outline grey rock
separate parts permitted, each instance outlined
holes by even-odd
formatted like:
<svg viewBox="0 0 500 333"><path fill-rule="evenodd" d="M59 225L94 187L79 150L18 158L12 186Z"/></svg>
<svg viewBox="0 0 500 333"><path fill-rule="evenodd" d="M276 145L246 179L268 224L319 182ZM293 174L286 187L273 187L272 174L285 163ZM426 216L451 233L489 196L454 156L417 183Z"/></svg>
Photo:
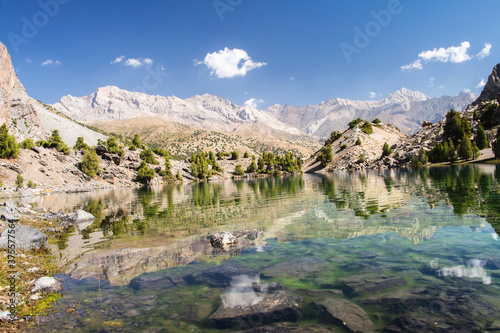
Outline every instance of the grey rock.
<svg viewBox="0 0 500 333"><path fill-rule="evenodd" d="M500 63L494 66L491 74L489 75L488 80L482 91L480 95L471 105L477 105L481 102L487 99L494 100L498 98L500 94Z"/></svg>
<svg viewBox="0 0 500 333"><path fill-rule="evenodd" d="M320 320L330 323L333 323L346 328L350 331L355 332L375 332L375 326L365 311L356 304L341 298L329 298L312 304L318 309Z"/></svg>
<svg viewBox="0 0 500 333"><path fill-rule="evenodd" d="M211 245L215 248L225 249L226 248L236 244L237 243L237 239L234 235L229 232L225 231L224 231L216 233L212 237L211 235L210 241Z"/></svg>
<svg viewBox="0 0 500 333"><path fill-rule="evenodd" d="M61 282L56 279L57 278L44 276L39 278L35 281L34 286L32 290L32 292L40 292L40 291L52 293L57 292L61 292L64 288Z"/></svg>
<svg viewBox="0 0 500 333"><path fill-rule="evenodd" d="M182 279L173 279L167 276L142 275L131 280L130 285L133 289L140 290L152 290L150 289L159 290L165 289L185 284Z"/></svg>
<svg viewBox="0 0 500 333"><path fill-rule="evenodd" d="M281 290L270 294L264 294L256 293L255 296L261 300L256 304L241 306L230 307L223 304L219 307L217 311L210 316L209 320L214 323L217 328L237 328L238 330L255 327L282 321L294 322L299 318L300 314L301 305L303 298L291 292Z"/></svg>
<svg viewBox="0 0 500 333"><path fill-rule="evenodd" d="M185 277L186 282L192 284L206 284L213 287L226 287L231 285L232 278L239 275L258 276L259 272L253 269L247 267L234 265L218 265L193 273Z"/></svg>
<svg viewBox="0 0 500 333"><path fill-rule="evenodd" d="M45 150L45 148L41 146L35 146L30 149L32 150L38 154L42 154Z"/></svg>
<svg viewBox="0 0 500 333"><path fill-rule="evenodd" d="M31 250L35 250L44 249L48 248L48 237L41 232L37 229L27 226L23 226L16 224L14 229L9 227L4 230L0 236L0 248L8 248L8 246L14 244L16 249ZM11 241L9 244L9 235L11 235L10 239Z"/></svg>
<svg viewBox="0 0 500 333"><path fill-rule="evenodd" d="M139 316L141 314L138 310L134 309L130 309L128 310L121 315L128 318L131 318Z"/></svg>
<svg viewBox="0 0 500 333"><path fill-rule="evenodd" d="M19 220L19 218L13 215L11 209L8 207L0 207L0 219L9 222L18 222Z"/></svg>
<svg viewBox="0 0 500 333"><path fill-rule="evenodd" d="M263 274L266 276L275 277L303 277L315 272L321 271L328 267L329 263L324 260L320 258L310 257L298 257L279 263L278 263L268 267L263 270Z"/></svg>
<svg viewBox="0 0 500 333"><path fill-rule="evenodd" d="M103 145L98 145L95 147L96 153L96 154L100 156L104 154L109 154L109 151L107 147Z"/></svg>
<svg viewBox="0 0 500 333"><path fill-rule="evenodd" d="M356 293L376 292L390 288L398 286L406 285L407 283L405 279L400 277L395 277L367 274L369 275L358 275L342 279L341 282L343 286L344 291L349 294Z"/></svg>
<svg viewBox="0 0 500 333"><path fill-rule="evenodd" d="M95 218L92 214L87 212L83 210L76 210L75 213L67 217L67 220L74 224L80 228L90 222L90 225L95 219Z"/></svg>

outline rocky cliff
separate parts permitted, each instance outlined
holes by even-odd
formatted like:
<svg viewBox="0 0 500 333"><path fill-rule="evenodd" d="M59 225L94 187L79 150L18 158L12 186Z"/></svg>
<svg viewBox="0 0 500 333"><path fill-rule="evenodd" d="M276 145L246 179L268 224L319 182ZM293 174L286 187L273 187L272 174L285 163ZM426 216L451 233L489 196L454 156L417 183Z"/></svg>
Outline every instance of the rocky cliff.
<svg viewBox="0 0 500 333"><path fill-rule="evenodd" d="M0 42L0 124L6 123L9 128L9 133L14 134L19 142L26 138L30 138L35 141L41 139L46 139L48 134L54 129L58 129L64 142L71 146L75 144L78 136L82 136L87 143L95 145L99 138L104 139L104 136L78 124L72 120L62 116L49 106L35 100L28 95L24 87L18 78L13 67L10 56L5 45Z"/></svg>
<svg viewBox="0 0 500 333"><path fill-rule="evenodd" d="M12 133L20 137L44 138L43 130L32 99L27 94L23 85L19 80L12 64L10 56L5 45L0 42L0 123L6 123Z"/></svg>
<svg viewBox="0 0 500 333"><path fill-rule="evenodd" d="M492 100L496 99L500 97L500 64L497 64L493 69L491 74L489 75L488 80L482 91L480 95L472 105L474 106L479 104L482 101L487 100Z"/></svg>

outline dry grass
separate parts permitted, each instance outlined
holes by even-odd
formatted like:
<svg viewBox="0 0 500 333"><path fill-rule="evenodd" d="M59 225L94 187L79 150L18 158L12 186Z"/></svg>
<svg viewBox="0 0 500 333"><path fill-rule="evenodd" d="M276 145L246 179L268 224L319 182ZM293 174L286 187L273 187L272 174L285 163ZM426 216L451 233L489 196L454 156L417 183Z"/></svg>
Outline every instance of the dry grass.
<svg viewBox="0 0 500 333"><path fill-rule="evenodd" d="M16 311L17 320L10 322L0 322L0 332L16 332L24 330L29 326L29 318L42 313L49 308L51 303L61 296L53 294L36 294L41 297L37 300L31 300L33 285L36 279L43 276L52 276L58 272L57 260L48 250L34 251L25 251L17 250L14 269L8 266L8 250L0 250L0 311L7 311L11 300L10 290L9 271L15 271L17 277L15 281L15 288L18 300ZM21 220L20 224L32 226L39 229L50 226L49 222L30 220ZM0 231L5 230L5 225L0 227Z"/></svg>

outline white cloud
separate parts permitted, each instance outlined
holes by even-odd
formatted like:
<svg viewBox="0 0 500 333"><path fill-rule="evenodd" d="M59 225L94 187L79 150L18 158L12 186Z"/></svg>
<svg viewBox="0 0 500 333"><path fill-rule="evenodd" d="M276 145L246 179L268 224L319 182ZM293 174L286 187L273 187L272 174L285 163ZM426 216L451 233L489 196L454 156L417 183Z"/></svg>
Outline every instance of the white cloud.
<svg viewBox="0 0 500 333"><path fill-rule="evenodd" d="M492 49L492 44L488 43L486 43L485 42L484 47L476 56L480 59L482 59L490 55L491 47Z"/></svg>
<svg viewBox="0 0 500 333"><path fill-rule="evenodd" d="M370 91L369 94L370 98L375 98L376 97L376 93L372 91Z"/></svg>
<svg viewBox="0 0 500 333"><path fill-rule="evenodd" d="M125 56L123 55L120 56L115 58L115 60L111 62L111 64L120 63L125 59Z"/></svg>
<svg viewBox="0 0 500 333"><path fill-rule="evenodd" d="M116 59L111 62L111 64L122 63L127 66L132 66L130 67L136 68L144 66L148 67L152 65L154 61L152 59L148 58L132 58L126 59L126 57L122 55L121 56L114 58Z"/></svg>
<svg viewBox="0 0 500 333"><path fill-rule="evenodd" d="M236 48L231 50L226 47L224 50L219 50L218 52L208 53L202 62L195 61L195 65L205 64L211 71L210 75L214 75L219 78L231 78L237 76L244 76L251 70L267 65L265 62L254 62L248 55L246 51Z"/></svg>
<svg viewBox="0 0 500 333"><path fill-rule="evenodd" d="M28 63L32 63L32 60L28 58L29 59L26 59L27 64Z"/></svg>
<svg viewBox="0 0 500 333"><path fill-rule="evenodd" d="M49 59L47 60L42 63L41 62L41 66L47 66L49 65L54 67L62 65L60 64L62 63L58 60L52 61L54 60Z"/></svg>
<svg viewBox="0 0 500 333"><path fill-rule="evenodd" d="M289 78L291 81L294 81L295 79L293 76Z"/></svg>
<svg viewBox="0 0 500 333"><path fill-rule="evenodd" d="M486 83L484 79L482 79L476 86L476 88L482 88L484 87Z"/></svg>
<svg viewBox="0 0 500 333"><path fill-rule="evenodd" d="M470 56L467 52L470 47L470 43L468 41L464 41L458 46L453 46L446 48L441 47L430 50L420 52L416 61L408 65L401 66L401 71L410 71L414 69L423 69L422 62L427 63L433 61L459 63L471 60L473 56Z"/></svg>
<svg viewBox="0 0 500 333"><path fill-rule="evenodd" d="M419 70L423 69L422 64L420 59L419 59L414 62L410 64L406 65L400 67L401 71L411 71L415 69L419 69Z"/></svg>
<svg viewBox="0 0 500 333"><path fill-rule="evenodd" d="M264 103L265 102L261 99L251 98L244 103L245 106L249 106L255 108L257 108L259 103L260 104Z"/></svg>
<svg viewBox="0 0 500 333"><path fill-rule="evenodd" d="M449 61L453 63L459 63L467 61L473 58L466 53L470 47L470 43L466 41L463 41L460 46L454 46L446 48L441 47L438 49L436 48L433 50L424 51L419 54L419 57L423 59L426 63L432 61L448 62Z"/></svg>

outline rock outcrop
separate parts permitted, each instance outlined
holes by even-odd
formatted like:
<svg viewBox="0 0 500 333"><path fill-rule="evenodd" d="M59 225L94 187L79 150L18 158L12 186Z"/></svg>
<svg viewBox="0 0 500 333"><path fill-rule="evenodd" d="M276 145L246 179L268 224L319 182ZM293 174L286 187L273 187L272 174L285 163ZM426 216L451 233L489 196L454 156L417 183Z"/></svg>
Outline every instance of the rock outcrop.
<svg viewBox="0 0 500 333"><path fill-rule="evenodd" d="M497 64L493 69L491 74L489 75L488 80L482 91L480 95L472 104L474 106L485 100L492 100L496 99L500 97L500 64Z"/></svg>

